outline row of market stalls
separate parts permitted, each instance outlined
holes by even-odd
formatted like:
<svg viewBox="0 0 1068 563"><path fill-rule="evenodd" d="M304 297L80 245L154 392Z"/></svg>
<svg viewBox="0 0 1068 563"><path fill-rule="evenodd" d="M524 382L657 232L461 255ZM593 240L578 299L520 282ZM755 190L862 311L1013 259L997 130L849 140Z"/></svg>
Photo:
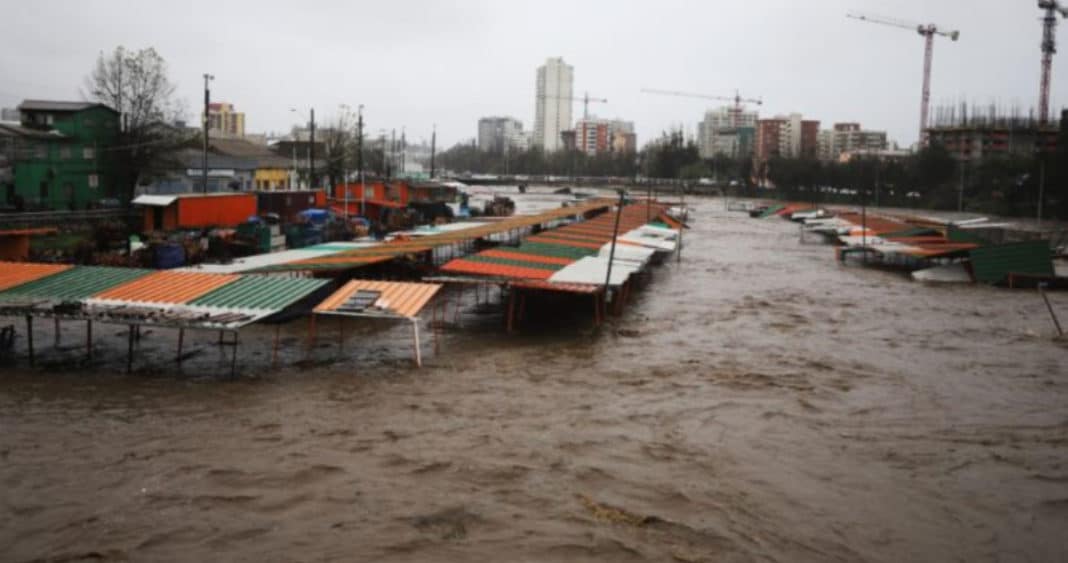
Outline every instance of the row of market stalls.
<svg viewBox="0 0 1068 563"><path fill-rule="evenodd" d="M231 372L236 370L239 330L251 324L275 318L311 313L309 343L314 341L316 316L389 319L411 323L415 362L421 364L419 316L446 282L497 284L510 292L508 323L512 328L517 299L525 291L568 292L595 296L595 320L602 318L607 289L617 296L615 305L621 307L636 275L677 248L680 225L664 213L666 207L649 203L623 206L619 213L609 213L611 200L594 200L530 215L458 226L452 225L411 232L394 241L334 243L240 259L232 263L166 270L15 262L0 262L0 317L25 318L29 359L34 362L33 320L50 318L55 324L57 345L60 323L85 323L85 355L93 358L93 323L128 327L127 370L132 368L135 348L143 326L175 330L178 362L182 362L185 331L218 331L220 345L231 345ZM440 275L430 283L352 279L364 266L401 259L418 261ZM272 357L276 357L279 343L277 323ZM613 233L620 233L613 246Z"/></svg>
<svg viewBox="0 0 1068 563"><path fill-rule="evenodd" d="M801 240L814 236L835 244L839 261L855 258L864 263L907 270L916 280L940 282L975 282L1014 287L1024 285L1033 287L1038 283L1061 285L1067 281L1056 276L1050 240L1008 230L1009 224L989 222L985 217L953 221L942 220L905 213L848 209L824 208L802 203L757 206L747 210L754 218L781 217L801 223ZM1007 236L1010 231L1017 239Z"/></svg>

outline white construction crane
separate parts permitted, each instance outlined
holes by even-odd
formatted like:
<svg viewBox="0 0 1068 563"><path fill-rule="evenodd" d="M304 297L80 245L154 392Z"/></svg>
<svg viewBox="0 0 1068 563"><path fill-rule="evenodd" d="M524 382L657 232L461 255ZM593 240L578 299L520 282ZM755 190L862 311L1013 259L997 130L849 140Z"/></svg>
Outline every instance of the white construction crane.
<svg viewBox="0 0 1068 563"><path fill-rule="evenodd" d="M1049 94L1051 75L1052 56L1056 53L1055 29L1057 24L1056 13L1060 13L1062 17L1068 18L1068 7L1062 5L1056 0L1038 0L1039 9L1044 10L1043 25L1043 36L1041 45L1042 55L1039 106L1039 120L1041 124L1047 123L1049 110Z"/></svg>
<svg viewBox="0 0 1068 563"><path fill-rule="evenodd" d="M734 108L731 114L732 127L737 128L739 119L743 109L743 103L752 103L758 105L762 105L762 100L759 98L744 98L736 91L733 97L710 95L669 90L651 89L642 89L642 93L707 99L734 102Z"/></svg>
<svg viewBox="0 0 1068 563"><path fill-rule="evenodd" d="M961 34L958 30L946 31L933 24L919 24L891 18L854 13L848 13L847 17L863 21L896 27L915 31L925 39L925 48L920 123L920 134L919 138L922 145L926 145L926 131L927 127L930 93L930 80L933 52L933 39L935 35L947 37L956 42Z"/></svg>
<svg viewBox="0 0 1068 563"><path fill-rule="evenodd" d="M588 119L588 107L590 102L599 103L607 103L608 99L590 97L589 93L585 92L582 98L576 97L554 96L547 95L538 97L550 99L577 101L582 101L584 106L583 115L584 120Z"/></svg>

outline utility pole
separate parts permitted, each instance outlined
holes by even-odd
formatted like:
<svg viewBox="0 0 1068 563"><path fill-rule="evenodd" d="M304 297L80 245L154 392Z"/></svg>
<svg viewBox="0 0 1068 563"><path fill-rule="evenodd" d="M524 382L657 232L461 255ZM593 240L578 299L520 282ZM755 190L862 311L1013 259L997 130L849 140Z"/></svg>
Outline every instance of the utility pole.
<svg viewBox="0 0 1068 563"><path fill-rule="evenodd" d="M436 124L433 125L431 144L430 176L431 179L435 178L436 168L435 169L436 161L435 163L436 153Z"/></svg>
<svg viewBox="0 0 1068 563"><path fill-rule="evenodd" d="M364 161L363 150L363 125L364 127L362 111L364 106L361 103L358 107L357 142L358 149L357 160L357 165L360 176L361 184L363 180Z"/></svg>
<svg viewBox="0 0 1068 563"><path fill-rule="evenodd" d="M405 173L406 158L406 138L405 127L402 127L402 132L399 149L400 149L400 158L401 162L400 169L400 173L403 174Z"/></svg>
<svg viewBox="0 0 1068 563"><path fill-rule="evenodd" d="M960 176L958 194L958 212L963 212L963 203L965 184L965 165L964 138L963 140L964 133L962 130L962 136L960 148Z"/></svg>
<svg viewBox="0 0 1068 563"><path fill-rule="evenodd" d="M625 193L623 189L618 190L619 197L610 249L609 259L607 267L604 289L606 299L609 291L612 268L616 246L616 241L618 234L620 219L625 199Z"/></svg>
<svg viewBox="0 0 1068 563"><path fill-rule="evenodd" d="M310 188L313 189L316 187L316 183L315 179L316 175L315 170L315 115L314 108L310 108L310 141L309 150L310 170L309 174Z"/></svg>
<svg viewBox="0 0 1068 563"><path fill-rule="evenodd" d="M1043 204L1045 180L1045 160L1044 156L1040 151L1039 156L1039 164L1040 168L1039 179L1039 189L1037 207L1037 218L1038 226L1041 227L1043 219Z"/></svg>
<svg viewBox="0 0 1068 563"><path fill-rule="evenodd" d="M395 128L391 130L389 161L387 165L387 178L392 179L393 175L396 158L396 133Z"/></svg>
<svg viewBox="0 0 1068 563"><path fill-rule="evenodd" d="M363 120L362 111L364 106L361 103L358 107L358 156L359 178L361 188L360 211L360 216L365 218L366 214L365 208L366 186L364 176L363 134Z"/></svg>
<svg viewBox="0 0 1068 563"><path fill-rule="evenodd" d="M210 122L209 115L210 95L209 82L215 78L212 74L204 73L204 103L203 126L203 148L202 171L203 193L208 193L208 157L207 157L209 145L209 126Z"/></svg>

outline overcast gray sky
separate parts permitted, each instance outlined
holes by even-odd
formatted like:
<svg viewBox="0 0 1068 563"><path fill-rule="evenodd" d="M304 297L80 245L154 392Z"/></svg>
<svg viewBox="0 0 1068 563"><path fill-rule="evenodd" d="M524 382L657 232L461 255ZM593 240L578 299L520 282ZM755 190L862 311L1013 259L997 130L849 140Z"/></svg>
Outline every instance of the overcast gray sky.
<svg viewBox="0 0 1068 563"><path fill-rule="evenodd" d="M938 24L961 32L960 42L936 39L931 102L1015 103L1026 108L1038 105L1040 18L1035 0L765 0L761 2L664 0L595 2L541 1L271 1L37 0L4 5L0 45L0 105L11 108L24 98L78 99L80 86L100 51L154 46L169 63L171 75L195 122L202 98L202 73L214 73L213 100L230 101L245 113L249 132L286 131L298 120L288 108L313 106L323 122L342 104L364 104L368 131L406 126L410 140L428 139L436 122L442 146L475 137L479 116L511 115L532 126L536 67L549 56L562 56L575 67L575 90L609 99L609 104L591 105L591 113L635 121L640 143L679 123L691 131L709 104L702 100L641 94L642 87L731 95L735 89L764 99L761 116L795 111L823 122L859 121L866 127L885 130L905 147L917 139L923 39L914 32L845 19L850 10ZM1054 59L1052 94L1055 109L1068 100L1068 26L1060 26L1058 36L1064 51Z"/></svg>

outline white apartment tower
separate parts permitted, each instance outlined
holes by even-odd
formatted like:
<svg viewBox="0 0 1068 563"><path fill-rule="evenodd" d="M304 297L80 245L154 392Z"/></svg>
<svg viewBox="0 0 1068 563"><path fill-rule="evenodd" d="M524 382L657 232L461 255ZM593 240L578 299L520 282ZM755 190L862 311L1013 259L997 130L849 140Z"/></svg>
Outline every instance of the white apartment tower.
<svg viewBox="0 0 1068 563"><path fill-rule="evenodd" d="M758 120L758 112L749 112L730 106L723 106L719 108L706 111L704 118L698 125L698 147L702 158L712 158L718 154L736 158L747 156L752 152L756 124Z"/></svg>
<svg viewBox="0 0 1068 563"><path fill-rule="evenodd" d="M556 151L562 147L561 132L567 130L571 127L572 114L573 80L573 67L565 63L561 57L547 59L546 63L537 69L535 122L534 127L534 144L541 146L546 151Z"/></svg>

